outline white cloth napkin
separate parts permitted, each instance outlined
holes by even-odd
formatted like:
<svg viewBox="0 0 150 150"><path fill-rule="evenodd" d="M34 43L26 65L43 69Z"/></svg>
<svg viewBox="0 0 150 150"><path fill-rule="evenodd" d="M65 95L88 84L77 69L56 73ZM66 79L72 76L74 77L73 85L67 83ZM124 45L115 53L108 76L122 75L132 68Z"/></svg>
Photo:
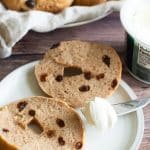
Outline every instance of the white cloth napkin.
<svg viewBox="0 0 150 150"><path fill-rule="evenodd" d="M76 6L70 7L58 14L54 14L46 12L38 11L19 12L8 10L5 9L1 3L0 4L0 58L4 58L10 56L12 52L12 47L30 30L32 30L38 32L48 32L54 30L54 29L62 27L67 24L72 23L79 22L96 19L100 19L106 16L114 10L118 9L121 3L118 1L109 1L109 2L94 6L88 7L82 7Z"/></svg>

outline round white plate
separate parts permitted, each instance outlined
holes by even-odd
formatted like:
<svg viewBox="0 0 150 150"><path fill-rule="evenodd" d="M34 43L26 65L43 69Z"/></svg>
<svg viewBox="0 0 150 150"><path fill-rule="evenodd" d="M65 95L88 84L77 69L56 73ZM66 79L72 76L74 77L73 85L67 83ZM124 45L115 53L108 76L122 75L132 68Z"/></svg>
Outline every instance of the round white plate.
<svg viewBox="0 0 150 150"><path fill-rule="evenodd" d="M133 150L137 149L141 141L143 135L144 127L144 119L142 110L140 110L136 112L125 116L119 117L119 118L114 128L104 133L102 133L93 127L90 126L86 124L86 120L85 122L84 120L86 133L85 142L85 150L128 150L133 149ZM30 96L40 95L44 95L44 93L39 88L34 75L34 67L37 62L32 62L17 69L4 78L0 83L0 106L2 106L19 99ZM128 85L123 81L121 81L121 83L118 89L113 96L111 96L108 100L112 103L122 102L126 100L133 99L137 98L136 97L134 93Z"/></svg>

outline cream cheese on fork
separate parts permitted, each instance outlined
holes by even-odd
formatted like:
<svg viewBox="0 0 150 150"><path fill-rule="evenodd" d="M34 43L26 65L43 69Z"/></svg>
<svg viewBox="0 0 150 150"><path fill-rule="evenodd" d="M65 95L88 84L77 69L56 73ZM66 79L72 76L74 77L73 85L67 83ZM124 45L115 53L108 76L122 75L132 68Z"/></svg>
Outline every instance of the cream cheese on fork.
<svg viewBox="0 0 150 150"><path fill-rule="evenodd" d="M93 125L101 131L103 132L104 131L109 129L113 127L117 120L117 115L114 109L108 101L104 99L97 97L95 97L93 101L88 102L82 110L82 112L86 119L89 124Z"/></svg>

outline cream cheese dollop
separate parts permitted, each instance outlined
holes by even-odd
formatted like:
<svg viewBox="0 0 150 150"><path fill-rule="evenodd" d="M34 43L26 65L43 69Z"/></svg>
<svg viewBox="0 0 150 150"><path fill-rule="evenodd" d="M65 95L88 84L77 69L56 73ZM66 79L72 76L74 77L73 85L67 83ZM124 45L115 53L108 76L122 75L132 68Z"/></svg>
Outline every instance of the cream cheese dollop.
<svg viewBox="0 0 150 150"><path fill-rule="evenodd" d="M82 110L82 112L86 119L89 124L93 125L101 131L105 131L113 127L115 124L117 120L117 115L114 109L108 101L104 99L97 97L95 97L95 99L86 103L85 107Z"/></svg>

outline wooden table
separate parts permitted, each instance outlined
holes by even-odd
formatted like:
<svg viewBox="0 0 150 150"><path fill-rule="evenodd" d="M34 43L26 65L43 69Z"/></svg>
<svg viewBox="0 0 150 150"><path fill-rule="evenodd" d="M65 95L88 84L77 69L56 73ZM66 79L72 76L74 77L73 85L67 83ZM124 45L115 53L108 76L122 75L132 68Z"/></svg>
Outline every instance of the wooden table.
<svg viewBox="0 0 150 150"><path fill-rule="evenodd" d="M18 67L29 62L42 58L44 52L51 47L51 45L58 42L58 41L76 39L86 40L91 41L95 41L101 43L106 43L112 45L119 53L122 56L124 53L126 45L126 36L122 26L119 20L119 14L117 13L113 13L107 17L102 20L92 23L78 27L69 28L65 29L59 29L55 31L49 33L39 34L41 33L30 32L20 41L16 44L13 51L14 51L12 56L6 59L0 60L0 80L13 70ZM127 71L125 67L123 67L123 76L122 74L123 80L124 80L129 84L136 94L138 98L143 97L149 96L150 98L150 85L147 85L140 82L134 79ZM150 150L150 106L146 106L148 107L144 108L145 126L144 136L142 142L140 146L140 150Z"/></svg>

